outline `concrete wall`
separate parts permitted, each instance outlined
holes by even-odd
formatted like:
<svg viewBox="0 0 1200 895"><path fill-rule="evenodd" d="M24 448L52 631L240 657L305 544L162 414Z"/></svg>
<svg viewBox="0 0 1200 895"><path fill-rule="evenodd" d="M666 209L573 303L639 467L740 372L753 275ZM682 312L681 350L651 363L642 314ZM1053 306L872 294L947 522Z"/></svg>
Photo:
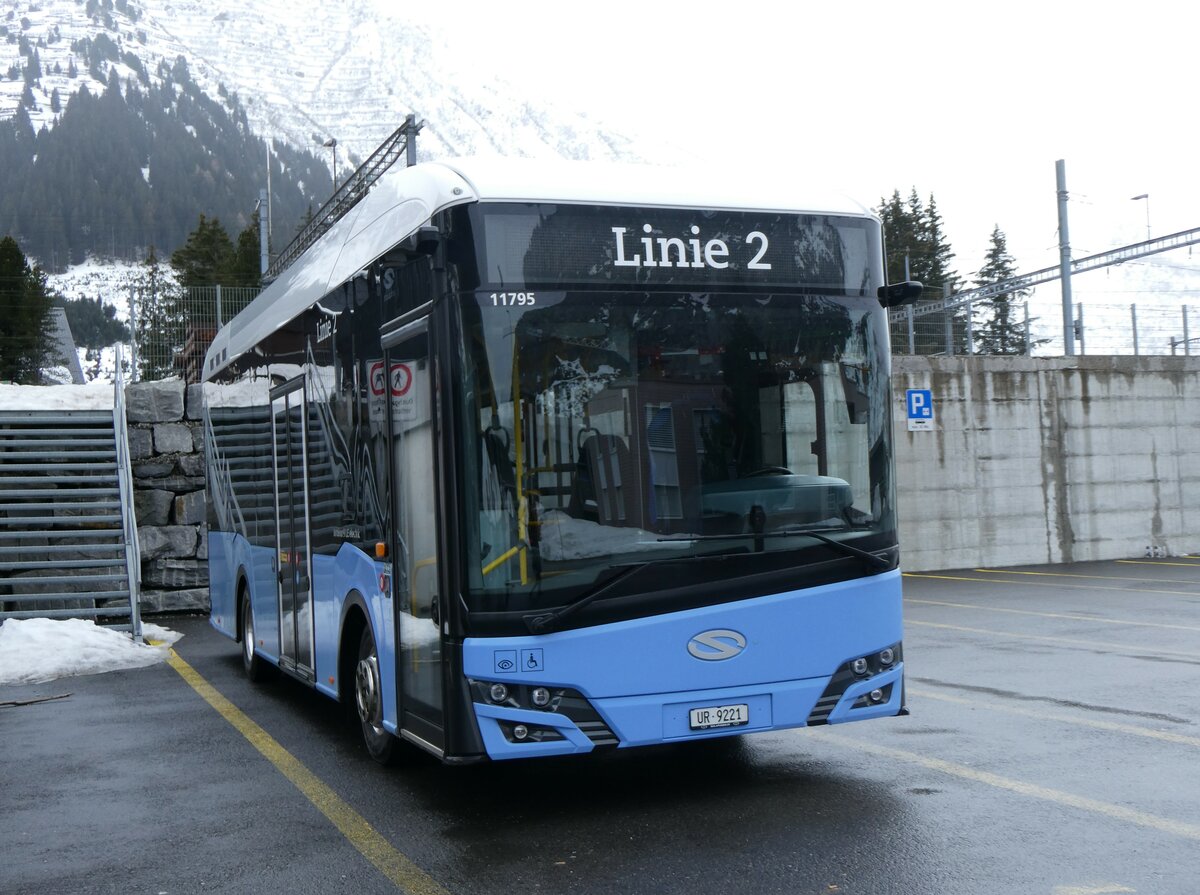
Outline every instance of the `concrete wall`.
<svg viewBox="0 0 1200 895"><path fill-rule="evenodd" d="M1098 356L1069 358L901 357L892 359L902 564L908 571L1140 557L1150 553L1175 555L1200 548L1200 358ZM905 394L911 387L932 389L935 413L934 431L908 431Z"/></svg>

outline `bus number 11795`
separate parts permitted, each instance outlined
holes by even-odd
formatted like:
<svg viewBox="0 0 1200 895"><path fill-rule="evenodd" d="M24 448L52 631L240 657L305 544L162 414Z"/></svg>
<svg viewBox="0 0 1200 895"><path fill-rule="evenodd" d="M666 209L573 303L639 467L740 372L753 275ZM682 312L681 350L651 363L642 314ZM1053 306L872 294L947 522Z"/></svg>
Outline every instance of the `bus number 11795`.
<svg viewBox="0 0 1200 895"><path fill-rule="evenodd" d="M532 292L503 292L489 294L494 307L521 306L533 306L536 302L536 295Z"/></svg>

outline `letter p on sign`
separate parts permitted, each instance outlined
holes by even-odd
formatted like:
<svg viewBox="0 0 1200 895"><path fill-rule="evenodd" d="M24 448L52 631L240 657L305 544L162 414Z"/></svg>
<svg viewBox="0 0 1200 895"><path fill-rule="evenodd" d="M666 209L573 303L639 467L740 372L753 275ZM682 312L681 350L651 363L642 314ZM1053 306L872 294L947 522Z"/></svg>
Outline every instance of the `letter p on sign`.
<svg viewBox="0 0 1200 895"><path fill-rule="evenodd" d="M932 430L934 418L931 389L907 389L906 395L908 431Z"/></svg>

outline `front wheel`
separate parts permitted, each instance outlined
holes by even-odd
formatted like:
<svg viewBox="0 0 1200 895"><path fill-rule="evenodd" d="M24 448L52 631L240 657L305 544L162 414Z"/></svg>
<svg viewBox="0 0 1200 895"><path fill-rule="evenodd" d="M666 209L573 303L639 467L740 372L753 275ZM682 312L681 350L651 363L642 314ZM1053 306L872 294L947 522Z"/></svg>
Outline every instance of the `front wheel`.
<svg viewBox="0 0 1200 895"><path fill-rule="evenodd" d="M263 659L256 654L255 649L256 638L253 613L250 597L247 593L243 593L241 605L242 651L243 667L246 675L252 682L262 681L266 674L266 664Z"/></svg>
<svg viewBox="0 0 1200 895"><path fill-rule="evenodd" d="M382 695L378 656L370 626L364 628L360 641L355 676L355 703L364 742L369 753L374 760L385 766L395 761L399 741L383 727Z"/></svg>

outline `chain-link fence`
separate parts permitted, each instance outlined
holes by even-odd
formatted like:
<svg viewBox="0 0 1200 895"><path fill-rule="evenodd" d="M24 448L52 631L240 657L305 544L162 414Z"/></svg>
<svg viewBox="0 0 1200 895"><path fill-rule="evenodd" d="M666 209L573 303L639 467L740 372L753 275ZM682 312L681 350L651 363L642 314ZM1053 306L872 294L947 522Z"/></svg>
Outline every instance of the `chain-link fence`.
<svg viewBox="0 0 1200 895"><path fill-rule="evenodd" d="M1003 350L998 350L984 338L979 309L970 305L922 314L913 307L891 312L892 354L946 355L985 354L1020 354L1050 356L1065 354L1062 308L1025 302L1013 307L1012 334ZM1148 355L1181 355L1200 354L1200 305L1146 302L1124 304L1089 302L1074 302L1072 326L1075 354Z"/></svg>
<svg viewBox="0 0 1200 895"><path fill-rule="evenodd" d="M134 339L133 350L135 375L144 381L178 377L191 384L200 380L204 356L218 329L250 303L260 290L246 287L194 287L185 289L169 285L149 285L132 290L130 301L130 317Z"/></svg>
<svg viewBox="0 0 1200 895"><path fill-rule="evenodd" d="M260 290L246 287L196 287L184 289L168 285L161 288L141 287L132 291L130 314L135 340L133 347L135 372L142 381L179 377L190 383L199 381L206 352L217 330L251 302ZM891 312L892 354L957 355L1000 353L1051 356L1065 354L1061 308L1025 302L1013 307L1012 332L1003 351L988 347L977 308L969 306L923 313L911 307ZM1200 306L1146 302L1122 304L1077 301L1074 306L1073 334L1076 354L1151 355L1200 355Z"/></svg>

